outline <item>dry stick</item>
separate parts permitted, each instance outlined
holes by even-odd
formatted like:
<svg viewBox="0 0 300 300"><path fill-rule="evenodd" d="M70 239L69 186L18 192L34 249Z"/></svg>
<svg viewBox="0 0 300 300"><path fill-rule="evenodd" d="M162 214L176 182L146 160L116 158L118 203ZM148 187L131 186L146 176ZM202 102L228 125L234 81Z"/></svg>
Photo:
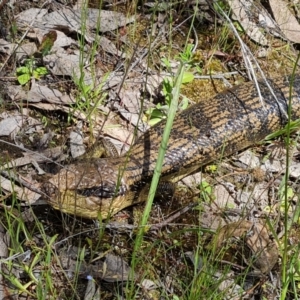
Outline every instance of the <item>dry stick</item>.
<svg viewBox="0 0 300 300"><path fill-rule="evenodd" d="M11 178L15 181L36 193L49 197L46 194L39 189L35 187L32 184L28 183L22 179L17 175L3 170L0 170L0 174L7 178ZM0 143L4 143L22 150L28 152L26 153L31 153L39 156L45 160L43 161L47 161L52 162L61 167L67 168L61 164L57 162L55 162L50 158L46 157L46 156L35 151L30 150L25 148L11 143L3 140L0 140Z"/></svg>
<svg viewBox="0 0 300 300"><path fill-rule="evenodd" d="M48 196L46 194L39 189L37 188L32 184L27 182L23 179L18 176L18 175L12 173L6 172L8 171L1 170L0 173L0 175L5 176L3 177L9 178L16 182L32 191L44 196Z"/></svg>
<svg viewBox="0 0 300 300"><path fill-rule="evenodd" d="M178 210L177 212L173 213L163 221L159 223L151 225L149 229L150 231L159 229L168 225L176 219L183 215L184 214L197 205L199 204L195 203L191 203L186 206Z"/></svg>
<svg viewBox="0 0 300 300"><path fill-rule="evenodd" d="M43 160L44 163L45 161L54 163L58 166L64 168L62 167L66 167L64 165L54 161L50 158L42 154L32 150L17 145L0 139L0 143L3 143L13 147L15 147L21 150L27 152L25 153L30 153L38 156L42 158Z"/></svg>
<svg viewBox="0 0 300 300"><path fill-rule="evenodd" d="M229 76L236 75L239 73L236 71L232 71L234 72L227 72L219 74L211 75L197 75L193 77L196 79L219 79L223 80L225 85L228 87L232 87L232 86L229 82L225 77L225 76Z"/></svg>

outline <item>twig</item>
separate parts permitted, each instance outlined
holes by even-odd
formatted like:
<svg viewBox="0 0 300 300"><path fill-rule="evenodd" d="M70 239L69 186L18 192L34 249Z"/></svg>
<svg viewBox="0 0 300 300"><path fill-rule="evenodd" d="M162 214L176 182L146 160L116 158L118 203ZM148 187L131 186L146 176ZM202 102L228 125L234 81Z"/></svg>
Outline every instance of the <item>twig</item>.
<svg viewBox="0 0 300 300"><path fill-rule="evenodd" d="M46 194L44 193L39 189L35 187L34 186L32 183L29 183L22 179L17 175L12 173L13 172L9 172L2 170L0 171L0 175L4 176L4 177L12 179L15 183L16 182L32 191L38 193L38 194L46 196Z"/></svg>
<svg viewBox="0 0 300 300"><path fill-rule="evenodd" d="M190 204L186 206L174 213L173 213L167 218L164 221L157 224L150 225L149 231L150 229L150 231L159 229L168 225L176 219L183 215L184 214L197 205L197 203L190 203Z"/></svg>

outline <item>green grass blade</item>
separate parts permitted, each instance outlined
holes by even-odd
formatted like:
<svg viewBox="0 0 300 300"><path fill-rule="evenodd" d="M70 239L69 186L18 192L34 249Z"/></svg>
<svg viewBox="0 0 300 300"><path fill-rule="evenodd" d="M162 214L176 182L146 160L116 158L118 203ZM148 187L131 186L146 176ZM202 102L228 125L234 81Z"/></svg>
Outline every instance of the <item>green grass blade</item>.
<svg viewBox="0 0 300 300"><path fill-rule="evenodd" d="M287 294L289 286L290 279L289 278L289 266L288 249L289 229L288 231L289 221L288 207L289 209L288 189L289 169L290 163L290 147L291 139L290 141L291 127L291 113L292 109L291 105L291 101L293 93L293 87L296 70L300 57L300 53L299 53L296 60L291 77L290 82L290 87L288 103L288 120L286 128L286 162L285 179L284 177L285 182L285 186L284 201L285 205L284 222L284 226L283 247L282 264L281 275L283 287L281 292L280 299L286 299Z"/></svg>
<svg viewBox="0 0 300 300"><path fill-rule="evenodd" d="M139 230L135 242L132 261L132 271L133 273L137 264L137 255L142 243L144 234L146 230L146 226L152 206L155 195L159 181L164 158L170 134L172 128L178 105L178 101L180 93L180 88L182 81L185 69L184 63L181 62L176 76L175 81L174 88L172 94L172 99L166 123L166 126L164 130L156 164L147 200L143 215L141 221L139 225ZM132 294L134 286L131 285L130 293Z"/></svg>

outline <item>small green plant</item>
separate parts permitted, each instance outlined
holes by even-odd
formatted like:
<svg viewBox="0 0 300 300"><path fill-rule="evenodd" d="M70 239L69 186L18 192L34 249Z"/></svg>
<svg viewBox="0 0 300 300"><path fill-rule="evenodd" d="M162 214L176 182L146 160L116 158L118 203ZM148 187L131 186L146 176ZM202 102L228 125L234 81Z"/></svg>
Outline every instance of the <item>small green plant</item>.
<svg viewBox="0 0 300 300"><path fill-rule="evenodd" d="M164 105L160 103L159 103L153 108L149 108L145 113L147 117L149 125L152 126L159 122L161 120L166 118L170 107L171 101L171 100L168 96L173 88L173 84L172 79L166 77L163 81L163 94L165 97L166 102ZM188 100L187 98L183 98L179 105L179 110L183 110L187 108L188 106Z"/></svg>
<svg viewBox="0 0 300 300"><path fill-rule="evenodd" d="M100 83L95 84L97 83L86 84L83 79L84 78L78 78L74 75L74 81L76 85L77 85L80 92L76 102L76 108L81 109L79 110L84 111L87 116L90 116L94 111L97 107L103 103L108 93L104 91L104 86L107 81L109 74L110 73L106 73L103 77Z"/></svg>
<svg viewBox="0 0 300 300"><path fill-rule="evenodd" d="M151 126L166 118L171 104L171 99L170 95L171 95L174 88L174 80L171 76L163 79L162 86L162 93L165 98L165 104L158 103L154 108L149 108L145 113L147 121ZM188 71L190 68L194 68L196 72L200 73L202 72L199 67L197 63L197 58L194 52L194 44L188 44L184 52L180 53L176 58L178 61L182 61L186 66L186 70L183 75L182 84L187 84L193 81L195 77L193 73ZM179 110L185 110L188 106L188 100L185 96L181 101L178 107ZM162 58L162 63L166 69L171 70L171 64L169 60L165 58Z"/></svg>
<svg viewBox="0 0 300 300"><path fill-rule="evenodd" d="M264 142L269 142L269 141L279 137L287 134L288 130L288 128L290 132L294 132L298 130L299 130L300 126L300 119L299 119L295 121L290 121L290 123L286 125L285 126L285 127L270 134L266 137L265 136Z"/></svg>
<svg viewBox="0 0 300 300"><path fill-rule="evenodd" d="M200 182L200 198L205 201L204 202L208 203L212 201L211 200L213 196L213 189L209 182L208 182L204 180Z"/></svg>
<svg viewBox="0 0 300 300"><path fill-rule="evenodd" d="M20 84L23 85L27 84L31 79L35 79L38 80L43 76L48 74L48 71L46 67L40 66L42 67L37 67L36 65L36 61L34 58L30 58L26 60L24 66L19 67L16 72L17 76L17 79ZM35 57L40 57L42 58L49 53L53 46L57 38L57 34L56 31L52 30L43 36L43 38L38 48L38 52L35 55Z"/></svg>
<svg viewBox="0 0 300 300"><path fill-rule="evenodd" d="M18 68L17 69L16 73L17 75L17 79L20 84L23 85L27 84L32 78L39 80L41 77L48 74L48 71L46 67L37 67L36 68L34 59L29 59L25 61L25 65Z"/></svg>
<svg viewBox="0 0 300 300"><path fill-rule="evenodd" d="M49 120L47 116L42 116L42 117L41 121L43 125L45 128L48 127L49 123Z"/></svg>

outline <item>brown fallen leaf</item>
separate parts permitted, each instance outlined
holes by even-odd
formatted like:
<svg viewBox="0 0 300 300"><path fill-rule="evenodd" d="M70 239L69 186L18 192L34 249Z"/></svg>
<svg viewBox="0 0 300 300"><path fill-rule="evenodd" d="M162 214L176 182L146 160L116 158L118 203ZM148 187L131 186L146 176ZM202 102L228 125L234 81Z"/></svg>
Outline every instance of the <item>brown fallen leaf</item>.
<svg viewBox="0 0 300 300"><path fill-rule="evenodd" d="M288 6L291 4L286 1L278 0L269 0L269 3L273 13L275 19L280 29L287 39L295 43L300 43L300 27L299 23L296 18L291 11L290 11Z"/></svg>
<svg viewBox="0 0 300 300"><path fill-rule="evenodd" d="M255 223L243 220L241 221L228 224L221 228L213 240L211 246L223 254L222 260L229 261L236 265L243 267L251 267L258 270L262 273L266 273L272 270L272 269L278 260L279 255L278 246L275 241L271 240L266 224Z"/></svg>

